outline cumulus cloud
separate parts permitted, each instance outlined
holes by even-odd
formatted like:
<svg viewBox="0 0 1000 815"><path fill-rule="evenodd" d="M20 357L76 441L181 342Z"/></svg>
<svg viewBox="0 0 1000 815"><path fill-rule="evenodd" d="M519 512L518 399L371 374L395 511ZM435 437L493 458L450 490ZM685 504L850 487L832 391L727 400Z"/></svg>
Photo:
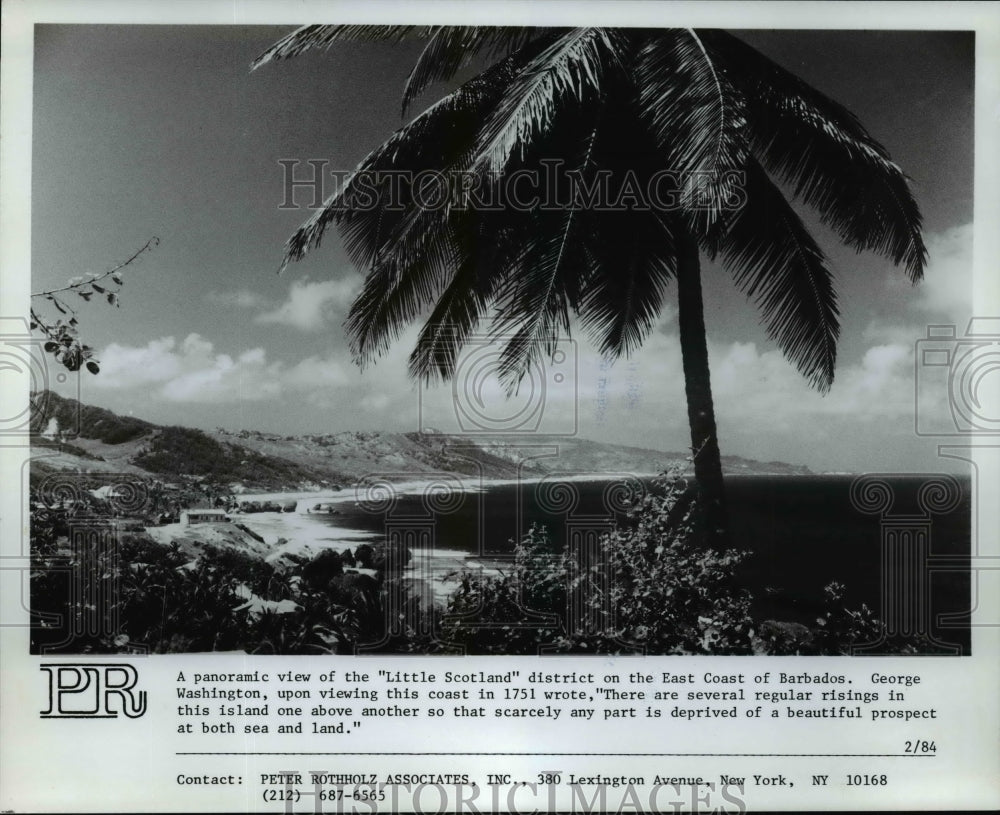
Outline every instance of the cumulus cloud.
<svg viewBox="0 0 1000 815"><path fill-rule="evenodd" d="M282 379L284 383L291 387L304 389L346 385L350 382L350 377L345 364L341 360L311 356L300 361L283 373Z"/></svg>
<svg viewBox="0 0 1000 815"><path fill-rule="evenodd" d="M924 279L913 288L904 277L894 275L887 278L888 289L904 302L914 317L926 321L928 317L965 323L971 315L973 304L973 224L958 225L942 232L928 233L925 237L928 256Z"/></svg>
<svg viewBox="0 0 1000 815"><path fill-rule="evenodd" d="M971 223L955 227L942 233L933 233L927 238L928 263L924 281L918 287L921 295L917 302L917 306L928 312L943 314L956 320L962 320L971 314L973 298L973 229Z"/></svg>
<svg viewBox="0 0 1000 815"><path fill-rule="evenodd" d="M177 402L206 402L257 401L272 397L280 393L280 385L276 380L277 366L268 365L265 352L262 348L251 349L234 358L226 354L216 354L211 343L191 334L181 345L183 373L164 382L161 392L167 399Z"/></svg>
<svg viewBox="0 0 1000 815"><path fill-rule="evenodd" d="M720 411L744 422L759 422L775 425L815 417L839 415L861 419L886 416L901 418L913 414L913 344L894 343L874 345L867 349L859 362L839 365L833 387L824 395L810 388L805 380L777 349L759 351L754 343L734 343L726 347L710 346L710 356L713 360L713 383Z"/></svg>
<svg viewBox="0 0 1000 815"><path fill-rule="evenodd" d="M955 324L957 336L963 335L973 312L973 233L971 224L966 224L941 232L928 234L925 240L928 250L928 260L924 279L914 287L898 274L886 278L888 291L904 306L891 321L881 317L870 322L862 331L862 337L874 346L909 347L908 358L912 366L913 347L917 341L928 338L928 326Z"/></svg>
<svg viewBox="0 0 1000 815"><path fill-rule="evenodd" d="M165 381L177 375L180 369L180 358L176 351L176 342L173 336L150 341L145 347L131 347L113 343L106 347L100 354L102 374L94 380L97 385L113 388L128 388L140 385ZM193 333L190 337L199 337Z"/></svg>
<svg viewBox="0 0 1000 815"><path fill-rule="evenodd" d="M343 361L336 358L308 357L291 366L278 362L269 362L264 348L252 348L235 356L217 352L212 342L194 332L178 343L173 336L152 340L144 347L128 347L116 343L108 346L101 354L102 373L94 382L103 388L123 390L153 388L166 400L183 403L215 403L268 400L287 392L307 392L345 385L349 380Z"/></svg>
<svg viewBox="0 0 1000 815"><path fill-rule="evenodd" d="M274 324L291 326L303 331L318 331L335 321L338 315L342 315L354 298L360 286L360 280L355 278L343 278L345 279L311 282L303 280L292 282L287 300L273 309L259 314L254 320L260 324Z"/></svg>
<svg viewBox="0 0 1000 815"><path fill-rule="evenodd" d="M840 362L832 389L825 395L815 391L776 347L759 347L755 342L720 342L709 339L709 351L713 391L717 416L730 427L749 437L766 429L784 428L789 434L806 433L811 424L836 416L861 420L887 417L910 422L914 407L914 354L913 342L872 342L858 359ZM568 414L569 408L577 408L582 434L600 438L602 426L614 430L617 439L631 434L637 443L644 438L686 433L687 421L683 367L679 338L668 327L652 332L634 358L608 363L587 341L577 344L576 389L550 386L546 389L547 409ZM483 386L478 393L491 400L489 409L499 414L503 406L499 387L492 383Z"/></svg>
<svg viewBox="0 0 1000 815"><path fill-rule="evenodd" d="M469 378L421 391L422 423L446 432L460 430L454 402L480 417L527 416L531 402L544 397L544 417L538 431L561 433L576 426L581 435L592 438L611 437L623 443L675 448L686 443L687 411L681 350L676 330L668 324L650 333L641 350L631 359L620 359L611 364L586 340L564 345L575 353L575 365L542 363L544 383L526 378L519 393L508 399L496 376L483 376L484 366L468 365ZM730 437L752 437L778 429L804 439L810 437L810 428L836 417L858 421L888 418L908 423L912 420L914 396L913 343L872 342L859 359L840 363L832 389L825 395L814 390L778 349L749 342L709 342L709 347L713 391L717 416L730 430ZM368 411L409 398L399 377L385 377L378 399L368 396L359 404Z"/></svg>

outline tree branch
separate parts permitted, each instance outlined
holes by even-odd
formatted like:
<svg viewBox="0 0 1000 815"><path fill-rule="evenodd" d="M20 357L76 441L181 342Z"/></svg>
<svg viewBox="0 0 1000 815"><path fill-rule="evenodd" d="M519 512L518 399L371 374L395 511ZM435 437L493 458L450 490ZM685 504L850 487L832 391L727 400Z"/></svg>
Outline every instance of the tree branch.
<svg viewBox="0 0 1000 815"><path fill-rule="evenodd" d="M159 237L153 236L145 244L126 260L112 269L89 280L78 283L72 283L62 287L40 292L32 293L30 298L43 297L49 297L55 294L66 291L73 291L82 287L107 278L122 270L133 262L145 252L155 247L159 244Z"/></svg>

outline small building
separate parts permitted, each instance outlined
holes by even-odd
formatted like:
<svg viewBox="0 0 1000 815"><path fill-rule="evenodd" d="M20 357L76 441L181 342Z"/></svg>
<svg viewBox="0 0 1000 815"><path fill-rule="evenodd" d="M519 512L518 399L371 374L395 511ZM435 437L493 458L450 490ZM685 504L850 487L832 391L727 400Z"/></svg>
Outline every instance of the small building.
<svg viewBox="0 0 1000 815"><path fill-rule="evenodd" d="M230 518L224 510L212 509L191 509L180 512L180 524L187 525L205 523L222 523L229 522Z"/></svg>

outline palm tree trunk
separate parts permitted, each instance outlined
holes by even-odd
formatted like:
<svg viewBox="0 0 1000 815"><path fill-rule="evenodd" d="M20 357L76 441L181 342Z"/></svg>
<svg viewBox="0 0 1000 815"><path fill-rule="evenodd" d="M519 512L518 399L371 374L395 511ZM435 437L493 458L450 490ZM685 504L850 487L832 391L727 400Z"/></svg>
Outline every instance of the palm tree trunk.
<svg viewBox="0 0 1000 815"><path fill-rule="evenodd" d="M709 543L727 545L729 540L728 518L725 499L724 486L711 387L702 295L698 244L692 236L686 234L679 240L677 274L678 296L678 318L687 404L696 480L704 514L706 539Z"/></svg>

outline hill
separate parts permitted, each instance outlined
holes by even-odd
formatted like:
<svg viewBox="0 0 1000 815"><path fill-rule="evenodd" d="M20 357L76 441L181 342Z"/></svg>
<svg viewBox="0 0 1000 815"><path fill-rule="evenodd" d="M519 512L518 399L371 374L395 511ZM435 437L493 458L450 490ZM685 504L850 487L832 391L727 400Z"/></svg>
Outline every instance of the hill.
<svg viewBox="0 0 1000 815"><path fill-rule="evenodd" d="M177 426L162 426L45 392L34 396L39 408L34 426L38 434L32 443L51 452L39 462L38 472L67 468L87 472L126 472L164 479L192 476L263 491L294 491L338 487L370 474L400 480L440 472L494 479L551 473L578 475L633 473L648 475L685 462L685 454L610 444L572 437L526 436L457 436L433 432L413 433L344 431L330 434L282 435L256 431L202 430ZM723 457L723 467L730 474L810 475L808 468L777 462L764 463L738 457Z"/></svg>

